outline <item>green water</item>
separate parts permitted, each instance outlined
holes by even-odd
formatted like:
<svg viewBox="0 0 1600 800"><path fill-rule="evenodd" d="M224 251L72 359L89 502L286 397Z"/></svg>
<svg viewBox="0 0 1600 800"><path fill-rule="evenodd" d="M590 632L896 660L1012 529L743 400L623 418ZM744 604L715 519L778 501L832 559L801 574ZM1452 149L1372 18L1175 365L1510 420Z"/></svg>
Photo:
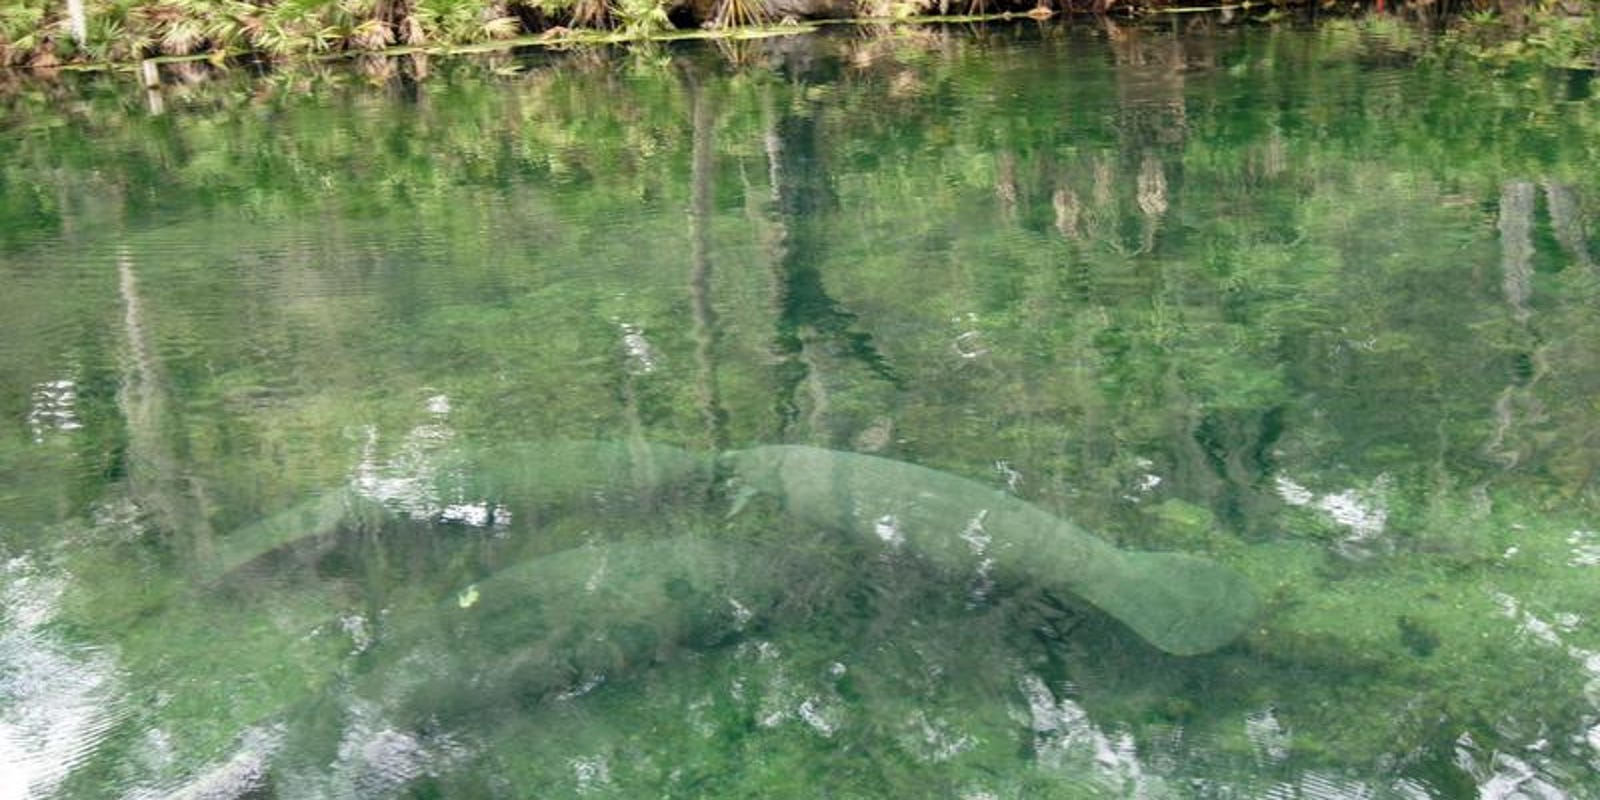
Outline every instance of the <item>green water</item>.
<svg viewBox="0 0 1600 800"><path fill-rule="evenodd" d="M158 94L111 75L6 80L0 103L0 798L310 797L1589 798L1600 794L1600 108L1586 75L1488 70L1448 58L1421 32L1382 22L1235 27L1200 18L1187 30L1066 25L851 31L768 43L337 64L270 73L169 66ZM1008 551L1009 534L960 517L902 538L894 519L857 531L745 487L730 452L780 442L868 454L941 471L937 486L997 488L1126 551L1167 551L1248 582L1260 610L1238 638L1197 656L1166 653L1049 574L1060 553ZM887 480L872 490L911 509L920 487Z"/></svg>

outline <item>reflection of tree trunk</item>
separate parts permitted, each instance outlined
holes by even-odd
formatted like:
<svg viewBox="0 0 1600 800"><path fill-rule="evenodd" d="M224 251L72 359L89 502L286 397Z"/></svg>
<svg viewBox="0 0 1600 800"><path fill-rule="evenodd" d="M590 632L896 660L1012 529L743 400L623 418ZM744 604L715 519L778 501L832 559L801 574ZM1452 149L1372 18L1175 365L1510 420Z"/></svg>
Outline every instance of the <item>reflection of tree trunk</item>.
<svg viewBox="0 0 1600 800"><path fill-rule="evenodd" d="M1252 534L1262 533L1261 526L1269 524L1280 504L1269 483L1275 469L1272 449L1282 435L1284 408L1280 405L1261 407L1224 407L1208 403L1189 390L1182 358L1158 340L1155 344L1166 361L1161 388L1170 428L1173 491L1180 497L1204 500L1226 527ZM1152 291L1155 313L1183 324L1184 310L1181 281L1170 279L1162 261L1153 263L1155 281Z"/></svg>
<svg viewBox="0 0 1600 800"><path fill-rule="evenodd" d="M897 377L868 334L854 329L855 317L827 293L819 267L830 233L822 215L838 204L820 156L815 116L801 113L783 116L772 124L765 139L771 177L775 216L773 249L774 271L774 299L777 327L774 345L779 378L778 407L780 430L787 438L801 415L801 395L810 396L811 413L807 414L811 438L820 444L830 444L842 431L825 430L831 385L821 368L839 369L852 360L874 375L896 385Z"/></svg>
<svg viewBox="0 0 1600 800"><path fill-rule="evenodd" d="M997 157L997 171L995 191L1000 207L1002 219L1010 225L1015 225L1018 220L1019 189L1015 154L1008 150L1002 150Z"/></svg>
<svg viewBox="0 0 1600 800"><path fill-rule="evenodd" d="M1544 183L1548 210L1557 242L1573 257L1575 264L1586 270L1593 268L1593 262L1588 249L1588 236L1579 204L1572 188L1565 184L1548 181Z"/></svg>
<svg viewBox="0 0 1600 800"><path fill-rule="evenodd" d="M1543 374L1543 348L1536 345L1537 336L1530 326L1534 246L1532 236L1535 201L1535 187L1530 181L1514 181L1503 185L1501 193L1498 226L1501 242L1502 291L1516 326L1530 343L1529 351L1514 354L1511 378L1493 405L1494 426L1490 440L1485 446L1484 451L1510 469L1523 461L1526 454L1507 444L1518 421L1519 406L1531 406L1534 401L1528 390ZM1529 407L1525 416L1537 414L1537 407Z"/></svg>
<svg viewBox="0 0 1600 800"><path fill-rule="evenodd" d="M1136 197L1144 222L1141 252L1150 252L1154 247L1155 237L1163 217L1168 209L1168 187L1160 159L1153 151L1147 150L1143 155L1139 172L1136 182Z"/></svg>
<svg viewBox="0 0 1600 800"><path fill-rule="evenodd" d="M1507 303L1512 307L1514 316L1519 323L1526 322L1530 314L1527 304L1531 294L1533 244L1531 235L1535 197L1533 183L1516 180L1502 187L1498 223L1502 252L1502 287Z"/></svg>
<svg viewBox="0 0 1600 800"><path fill-rule="evenodd" d="M198 485L190 484L193 496L185 497L183 471L163 428L168 409L160 366L153 348L146 314L139 292L136 268L130 251L124 246L117 256L119 291L124 307L123 324L128 350L128 360L119 399L126 420L128 440L125 460L130 490L135 500L152 512L160 529L170 534L192 532L194 552L188 554L203 563L209 556L211 537L200 510L205 506Z"/></svg>
<svg viewBox="0 0 1600 800"><path fill-rule="evenodd" d="M1119 104L1117 127L1119 147L1126 172L1135 170L1132 159L1138 158L1134 192L1142 220L1139 253L1153 252L1162 221L1169 208L1172 188L1182 183L1182 159L1174 158L1164 165L1161 152L1179 152L1189 130L1185 97L1185 70L1191 56L1186 41L1176 36L1154 35L1149 31L1130 30L1111 40L1117 64L1116 76ZM1193 54L1202 64L1214 59L1202 49Z"/></svg>
<svg viewBox="0 0 1600 800"><path fill-rule="evenodd" d="M1054 225L1059 234L1069 241L1076 242L1081 239L1080 220L1082 213L1082 205L1076 193L1067 185L1060 185L1053 191L1052 204L1055 216Z"/></svg>
<svg viewBox="0 0 1600 800"><path fill-rule="evenodd" d="M63 170L57 170L53 181L56 197L56 204L60 221L60 234L63 241L75 244L79 228L76 223L77 217L72 197L67 188L68 176Z"/></svg>
<svg viewBox="0 0 1600 800"><path fill-rule="evenodd" d="M140 64L142 82L146 90L147 105L151 116L159 116L164 113L164 101L161 89L160 67L154 59L145 59Z"/></svg>
<svg viewBox="0 0 1600 800"><path fill-rule="evenodd" d="M400 74L400 87L403 99L414 107L419 119L425 119L428 111L428 95L425 87L430 71L430 66L427 53L413 53L404 60ZM518 97L513 93L508 99L508 104L514 109Z"/></svg>
<svg viewBox="0 0 1600 800"><path fill-rule="evenodd" d="M128 351L128 358L120 398L128 430L128 471L137 495L145 495L142 476L147 470L156 476L170 475L176 462L167 449L160 429L164 403L156 374L157 370L150 344L132 256L126 248L122 248L117 257L119 289L124 309L123 323ZM164 506L157 509L164 527L171 531L175 517L174 509ZM149 492L158 502L165 499L164 492Z"/></svg>
<svg viewBox="0 0 1600 800"><path fill-rule="evenodd" d="M1560 305L1555 312L1570 326L1572 320L1592 316L1595 307L1594 298L1595 261L1590 251L1589 235L1580 198L1570 185L1548 180L1543 185L1552 231L1557 242L1579 269L1565 275L1554 299ZM1558 446L1552 449L1550 471L1568 481L1568 492L1574 496L1589 490L1600 467L1600 431L1587 424L1575 426L1563 423ZM1549 390L1577 396L1593 394L1593 343L1584 337L1567 336L1549 344L1550 358L1559 360L1563 367L1553 378L1560 385Z"/></svg>
<svg viewBox="0 0 1600 800"><path fill-rule="evenodd" d="M793 391L796 384L804 378L804 366L798 364L782 334L784 311L788 286L784 268L791 247L790 234L783 209L785 188L783 140L779 133L775 112L770 106L765 110L768 118L763 140L768 163L772 213L772 236L769 244L773 276L773 314L778 320L778 339L774 344L778 361L776 368L780 384L776 408L780 436L786 438L792 423L799 414Z"/></svg>
<svg viewBox="0 0 1600 800"><path fill-rule="evenodd" d="M1275 467L1270 453L1282 434L1284 409L1280 405L1261 409L1230 409L1208 408L1189 391L1178 360L1172 358L1165 368L1162 384L1172 446L1172 490L1180 497L1205 500L1225 526L1253 534L1264 524L1269 524L1279 503L1267 486Z"/></svg>
<svg viewBox="0 0 1600 800"><path fill-rule="evenodd" d="M1510 29L1514 33L1520 37L1528 26L1529 18L1526 8L1527 4L1526 0L1499 0L1499 17Z"/></svg>
<svg viewBox="0 0 1600 800"><path fill-rule="evenodd" d="M1084 235L1089 240L1109 247L1119 252L1126 252L1120 237L1120 214L1117 206L1115 166L1111 157L1104 154L1093 156L1092 170L1093 176L1089 202L1082 215Z"/></svg>
<svg viewBox="0 0 1600 800"><path fill-rule="evenodd" d="M711 447L719 451L726 447L725 423L726 415L719 398L714 353L717 333L715 312L710 301L710 281L712 269L710 225L714 179L713 119L704 91L691 79L693 140L692 144L690 233L692 254L689 286L697 369L697 397Z"/></svg>

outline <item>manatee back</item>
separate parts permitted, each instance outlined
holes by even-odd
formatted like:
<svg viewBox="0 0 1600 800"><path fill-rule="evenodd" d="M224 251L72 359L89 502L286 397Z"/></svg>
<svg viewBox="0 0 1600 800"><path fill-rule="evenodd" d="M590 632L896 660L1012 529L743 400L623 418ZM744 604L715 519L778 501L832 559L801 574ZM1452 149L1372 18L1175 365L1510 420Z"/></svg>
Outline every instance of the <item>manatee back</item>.
<svg viewBox="0 0 1600 800"><path fill-rule="evenodd" d="M1240 573L1208 559L1184 554L1122 551L1079 527L1021 499L955 475L891 459L796 445L773 445L727 454L732 472L755 489L777 495L788 513L816 524L882 538L903 535L905 542L925 557L944 565L975 565L977 557L962 536L977 525L993 540L988 552L1002 570L1070 590L1123 623L1158 648L1180 656L1210 652L1230 642L1245 630L1259 608L1253 589Z"/></svg>

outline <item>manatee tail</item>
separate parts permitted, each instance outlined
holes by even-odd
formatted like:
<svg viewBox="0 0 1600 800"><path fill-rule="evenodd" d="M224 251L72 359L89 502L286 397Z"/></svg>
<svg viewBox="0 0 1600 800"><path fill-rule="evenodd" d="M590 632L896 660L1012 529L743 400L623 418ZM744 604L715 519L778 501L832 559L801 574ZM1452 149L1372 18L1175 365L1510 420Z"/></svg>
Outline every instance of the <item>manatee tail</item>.
<svg viewBox="0 0 1600 800"><path fill-rule="evenodd" d="M1214 651L1239 637L1255 618L1259 605L1254 590L1241 573L1208 559L1184 554L1155 552L1125 552L1118 580L1104 582L1084 596L1161 650L1177 655L1196 655Z"/></svg>

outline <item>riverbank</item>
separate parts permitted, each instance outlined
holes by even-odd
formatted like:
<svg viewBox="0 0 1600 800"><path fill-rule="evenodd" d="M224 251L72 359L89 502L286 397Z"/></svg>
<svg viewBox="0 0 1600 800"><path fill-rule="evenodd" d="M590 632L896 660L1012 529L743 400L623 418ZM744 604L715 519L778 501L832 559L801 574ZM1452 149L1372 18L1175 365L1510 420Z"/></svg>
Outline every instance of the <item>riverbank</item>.
<svg viewBox="0 0 1600 800"><path fill-rule="evenodd" d="M1205 10L1271 15L1297 7L1345 14L1385 6L1384 0L1199 2L1192 0L341 0L317 3L225 0L23 0L0 8L0 64L35 68L138 63L149 59L254 57L273 60L369 53L447 52L466 47L517 44L571 44L654 39L780 35L827 21L962 21L1086 13L1132 16Z"/></svg>

